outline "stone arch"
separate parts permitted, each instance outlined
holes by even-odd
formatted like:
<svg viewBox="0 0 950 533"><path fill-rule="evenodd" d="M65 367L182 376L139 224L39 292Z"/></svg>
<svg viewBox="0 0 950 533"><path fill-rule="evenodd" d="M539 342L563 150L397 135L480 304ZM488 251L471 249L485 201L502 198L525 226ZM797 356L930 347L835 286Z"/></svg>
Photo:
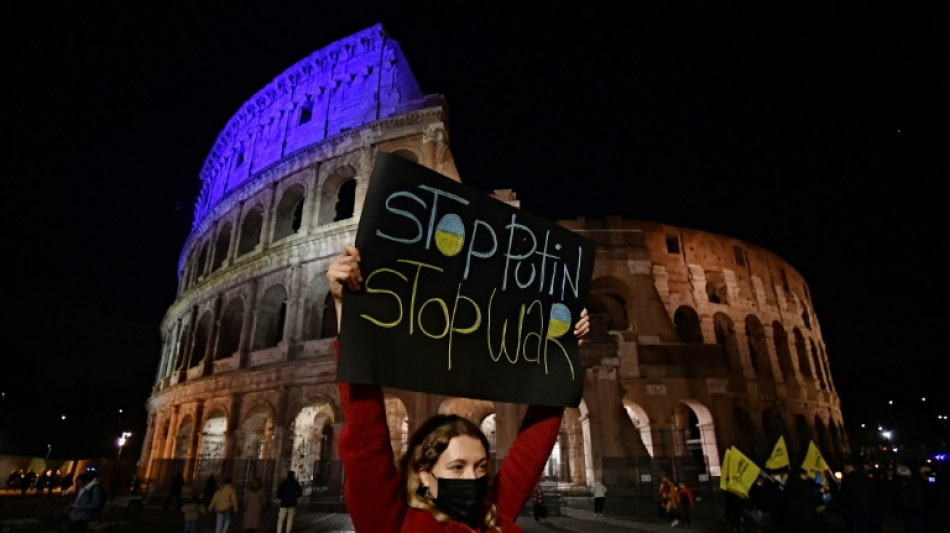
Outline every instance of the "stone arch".
<svg viewBox="0 0 950 533"><path fill-rule="evenodd" d="M216 359L221 359L231 357L239 348L240 339L244 316L244 303L242 297L234 297L226 306L220 321L220 329Z"/></svg>
<svg viewBox="0 0 950 533"><path fill-rule="evenodd" d="M803 323L806 328L810 330L812 329L810 317L808 308L803 302L802 307L802 312L801 316Z"/></svg>
<svg viewBox="0 0 950 533"><path fill-rule="evenodd" d="M298 479L305 489L305 494L309 494L314 484L326 484L321 482L328 478L331 453L331 447L334 441L333 430L333 425L336 421L335 413L330 403L324 399L303 407L295 417L292 427L292 449L290 470L294 471Z"/></svg>
<svg viewBox="0 0 950 533"><path fill-rule="evenodd" d="M245 214L241 223L237 254L238 257L242 256L254 251L260 245L262 236L263 224L263 207L259 205L253 205Z"/></svg>
<svg viewBox="0 0 950 533"><path fill-rule="evenodd" d="M253 349L257 350L277 346L283 339L283 331L286 318L287 306L287 292L283 285L275 284L267 289L261 298L258 308L256 328L254 338Z"/></svg>
<svg viewBox="0 0 950 533"><path fill-rule="evenodd" d="M691 307L685 305L678 307L674 314L673 321L679 337L680 342L691 344L700 344L704 342L698 313Z"/></svg>
<svg viewBox="0 0 950 533"><path fill-rule="evenodd" d="M591 315L597 314L606 316L606 330L611 331L625 331L630 329L630 324L628 310L629 290L624 282L616 278L604 276L593 280L586 304L588 311Z"/></svg>
<svg viewBox="0 0 950 533"><path fill-rule="evenodd" d="M179 424L175 437L175 444L172 458L183 459L191 456L191 440L194 430L194 421L191 415L185 415Z"/></svg>
<svg viewBox="0 0 950 533"><path fill-rule="evenodd" d="M268 459L272 456L273 441L275 437L275 417L274 410L268 403L260 403L249 410L240 426L241 440L238 451L237 457L247 459L255 459L259 460Z"/></svg>
<svg viewBox="0 0 950 533"><path fill-rule="evenodd" d="M210 336L213 319L212 312L209 310L203 313L197 324L194 337L194 345L192 350L191 367L197 366L207 357L208 343Z"/></svg>
<svg viewBox="0 0 950 533"><path fill-rule="evenodd" d="M211 270L215 271L223 267L227 258L232 235L232 226L231 222L225 222L219 230L215 243L213 260Z"/></svg>
<svg viewBox="0 0 950 533"><path fill-rule="evenodd" d="M731 371L737 371L742 369L740 354L738 348L738 341L734 323L731 317L724 313L716 313L713 317L714 331L716 344L720 346L722 350L722 361L724 366Z"/></svg>
<svg viewBox="0 0 950 533"><path fill-rule="evenodd" d="M757 376L765 376L774 379L774 375L771 371L771 367L769 353L766 341L765 329L754 315L748 315L745 320L747 343L749 351L749 357L753 372Z"/></svg>
<svg viewBox="0 0 950 533"><path fill-rule="evenodd" d="M320 193L320 203L318 217L318 225L324 225L339 220L347 219L352 217L355 203L355 184L356 170L351 166L345 165L335 169L329 173L322 183ZM354 183L348 185L349 181Z"/></svg>
<svg viewBox="0 0 950 533"><path fill-rule="evenodd" d="M812 371L809 362L808 352L803 334L799 328L795 327L793 330L794 344L797 356L799 371L803 377L812 377Z"/></svg>
<svg viewBox="0 0 950 533"><path fill-rule="evenodd" d="M302 225L303 209L305 194L305 188L299 184L294 184L287 188L283 193L277 205L275 215L273 241L278 241L292 235L296 234Z"/></svg>
<svg viewBox="0 0 950 533"><path fill-rule="evenodd" d="M407 149L400 149L395 151L391 152L391 154L404 159L410 161L414 163L419 163L419 158L417 154L411 150Z"/></svg>
<svg viewBox="0 0 950 533"><path fill-rule="evenodd" d="M789 340L784 328L781 323L777 321L773 321L772 325L773 333L773 340L775 347L777 359L779 364L780 374L786 382L791 380L794 375L794 368L792 358L789 347Z"/></svg>
<svg viewBox="0 0 950 533"><path fill-rule="evenodd" d="M328 292L327 293L324 299L322 321L321 338L330 338L338 336L339 332L339 327L336 308L332 294Z"/></svg>
<svg viewBox="0 0 950 533"><path fill-rule="evenodd" d="M804 415L798 414L795 418L794 427L795 425L796 450L799 456L803 458L809 442L812 439L812 433L808 423Z"/></svg>
<svg viewBox="0 0 950 533"><path fill-rule="evenodd" d="M313 277L308 287L305 299L303 337L306 340L325 338L324 331L328 328L324 318L326 313L329 309L327 303L329 302L334 310L333 317L334 327L331 329L336 330L335 324L336 320L335 311L326 276L321 274Z"/></svg>
<svg viewBox="0 0 950 533"><path fill-rule="evenodd" d="M224 456L224 443L228 429L228 419L226 411L220 407L211 409L202 426L202 439L200 456L219 458Z"/></svg>
<svg viewBox="0 0 950 533"><path fill-rule="evenodd" d="M680 401L671 415L673 438L674 455L681 456L692 455L697 463L697 471L717 475L720 469L718 447L715 436L716 430L714 421L710 409L696 400L687 398Z"/></svg>
<svg viewBox="0 0 950 533"><path fill-rule="evenodd" d="M400 458L407 451L409 436L409 422L408 411L402 398L387 393L384 398L386 415L390 433L391 444L395 457Z"/></svg>
<svg viewBox="0 0 950 533"><path fill-rule="evenodd" d="M205 274L206 270L210 245L210 239L209 241L201 243L198 248L197 266L195 270L195 280L196 282L202 279Z"/></svg>
<svg viewBox="0 0 950 533"><path fill-rule="evenodd" d="M645 409L637 403L627 398L623 398L622 403L628 417L639 433L642 441L650 457L654 457L655 452L654 450L653 437L650 418Z"/></svg>
<svg viewBox="0 0 950 533"><path fill-rule="evenodd" d="M815 351L813 354L815 366L820 388L830 390L830 382L827 365L825 364L826 360L824 356L824 352Z"/></svg>
<svg viewBox="0 0 950 533"><path fill-rule="evenodd" d="M490 401L465 398L447 398L439 405L438 414L454 414L467 419L476 425L480 424L485 417L496 411L494 403Z"/></svg>
<svg viewBox="0 0 950 533"><path fill-rule="evenodd" d="M184 370L190 367L190 360L188 360L188 341L190 337L191 327L191 322L185 322L181 327L178 342L176 360L176 370Z"/></svg>

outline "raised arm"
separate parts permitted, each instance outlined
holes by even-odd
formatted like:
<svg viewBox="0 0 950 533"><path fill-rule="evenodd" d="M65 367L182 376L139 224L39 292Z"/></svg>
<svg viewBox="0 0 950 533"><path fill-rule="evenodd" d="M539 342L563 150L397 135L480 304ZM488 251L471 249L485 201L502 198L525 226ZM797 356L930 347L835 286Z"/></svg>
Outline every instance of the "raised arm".
<svg viewBox="0 0 950 533"><path fill-rule="evenodd" d="M529 406L521 425L518 436L503 461L503 467L498 471L497 487L498 493L496 499L500 514L512 519L520 514L543 470L558 436L563 414L563 407L537 406ZM586 341L589 334L589 316L585 307L574 329L574 333L580 344Z"/></svg>
<svg viewBox="0 0 950 533"><path fill-rule="evenodd" d="M359 532L397 532L404 519L406 505L392 450L382 391L379 386L339 382L338 387L345 422L338 441L338 451L344 466L345 477L344 494L354 527ZM363 280L359 267L360 255L355 246L345 246L341 254L332 261L327 270L330 291L334 298L339 330L342 316L342 302L344 290L358 291Z"/></svg>

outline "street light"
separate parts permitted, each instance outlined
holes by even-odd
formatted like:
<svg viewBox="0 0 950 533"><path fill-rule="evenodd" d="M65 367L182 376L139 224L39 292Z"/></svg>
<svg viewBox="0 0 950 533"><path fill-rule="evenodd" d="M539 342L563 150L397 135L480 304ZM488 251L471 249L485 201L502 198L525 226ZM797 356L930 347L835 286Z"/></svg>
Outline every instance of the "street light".
<svg viewBox="0 0 950 533"><path fill-rule="evenodd" d="M48 463L51 452L51 444L47 444L47 449L46 460Z"/></svg>
<svg viewBox="0 0 950 533"><path fill-rule="evenodd" d="M120 458L122 450L128 439L132 434L131 432L123 432L117 440L118 450L117 456L117 460Z"/></svg>

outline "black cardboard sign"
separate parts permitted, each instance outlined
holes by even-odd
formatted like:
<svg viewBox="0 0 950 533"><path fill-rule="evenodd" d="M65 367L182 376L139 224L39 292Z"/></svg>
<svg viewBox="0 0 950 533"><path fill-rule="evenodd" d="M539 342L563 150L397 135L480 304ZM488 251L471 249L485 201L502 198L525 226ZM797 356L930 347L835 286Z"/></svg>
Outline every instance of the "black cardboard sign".
<svg viewBox="0 0 950 533"><path fill-rule="evenodd" d="M517 403L577 407L582 396L583 378L573 326L581 312L590 287L595 244L580 235L472 189L415 163L380 151L376 160L362 211L356 243L362 259L363 286L358 293L345 292L337 379L344 382L365 383L443 395Z"/></svg>

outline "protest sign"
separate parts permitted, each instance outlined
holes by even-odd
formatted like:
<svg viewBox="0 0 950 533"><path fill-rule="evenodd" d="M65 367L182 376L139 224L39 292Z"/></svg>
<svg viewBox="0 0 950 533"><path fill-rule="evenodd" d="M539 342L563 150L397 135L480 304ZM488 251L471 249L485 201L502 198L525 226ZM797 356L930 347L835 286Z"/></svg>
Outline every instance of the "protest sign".
<svg viewBox="0 0 950 533"><path fill-rule="evenodd" d="M344 382L367 383L443 395L542 405L577 406L581 400L583 377L573 325L578 319L591 284L594 243L558 225L511 206L407 160L380 151L376 159L362 211L356 242L362 258L360 266L364 281L360 292L345 292L337 379Z"/></svg>

